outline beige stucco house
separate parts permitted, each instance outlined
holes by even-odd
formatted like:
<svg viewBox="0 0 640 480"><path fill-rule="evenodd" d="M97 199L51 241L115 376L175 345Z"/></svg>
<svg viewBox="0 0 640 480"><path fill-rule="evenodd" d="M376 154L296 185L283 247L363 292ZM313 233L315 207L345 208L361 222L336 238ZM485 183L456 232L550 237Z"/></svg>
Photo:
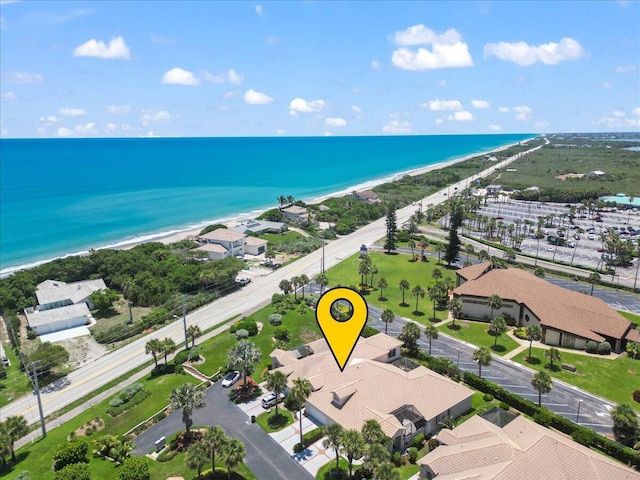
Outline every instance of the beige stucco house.
<svg viewBox="0 0 640 480"><path fill-rule="evenodd" d="M212 261L234 256L242 256L245 254L254 255L258 255L266 252L268 241L259 238L246 236L248 235L224 228L220 228L197 237L198 241L203 244L192 251L198 251L205 252Z"/></svg>
<svg viewBox="0 0 640 480"><path fill-rule="evenodd" d="M461 300L463 305L462 316L466 318L482 319L491 315L491 309L488 305L488 298L495 294L502 298L502 308L493 310L493 317L508 315L519 326L540 325L543 335L543 343L585 350L587 341L603 342L608 341L614 351L619 352L624 348L628 340L636 340L639 336L635 325L627 320L614 309L598 298L556 286L521 269L513 268L496 268L492 263L481 263L456 271L458 287L453 291L453 295Z"/></svg>

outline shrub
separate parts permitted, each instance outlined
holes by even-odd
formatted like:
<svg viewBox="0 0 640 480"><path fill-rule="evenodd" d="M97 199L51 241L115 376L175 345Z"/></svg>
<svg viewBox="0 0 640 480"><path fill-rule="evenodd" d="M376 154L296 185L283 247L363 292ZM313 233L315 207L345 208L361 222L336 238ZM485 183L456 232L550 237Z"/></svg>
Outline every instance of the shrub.
<svg viewBox="0 0 640 480"><path fill-rule="evenodd" d="M177 456L180 452L176 449L169 449L171 450L166 450L161 453L157 458L157 461L162 462L166 462L170 461Z"/></svg>
<svg viewBox="0 0 640 480"><path fill-rule="evenodd" d="M586 346L586 352L594 354L597 353L598 347L598 346L597 342L593 341L587 341Z"/></svg>
<svg viewBox="0 0 640 480"><path fill-rule="evenodd" d="M90 468L88 464L84 463L78 463L74 464L70 464L59 471L55 473L55 480L90 480L91 476Z"/></svg>
<svg viewBox="0 0 640 480"><path fill-rule="evenodd" d="M109 406L113 407L117 407L121 406L124 402L124 400L119 396L117 396L115 397L109 401Z"/></svg>
<svg viewBox="0 0 640 480"><path fill-rule="evenodd" d="M505 402L500 402L499 407L504 410L509 410L510 408L509 404L508 404Z"/></svg>
<svg viewBox="0 0 640 480"><path fill-rule="evenodd" d="M242 329L247 330L250 336L254 336L258 334L258 327L256 321L250 317L247 317L242 319L234 324L237 326L236 330Z"/></svg>
<svg viewBox="0 0 640 480"><path fill-rule="evenodd" d="M635 390L637 391L634 391L632 396L634 401L640 403L640 390Z"/></svg>
<svg viewBox="0 0 640 480"><path fill-rule="evenodd" d="M161 411L155 418L154 421L157 422L161 421L162 420L167 416L165 411Z"/></svg>
<svg viewBox="0 0 640 480"><path fill-rule="evenodd" d="M89 449L87 441L83 439L77 438L59 445L58 446L53 456L53 468L55 472L61 470L68 465L79 463L89 463L88 453Z"/></svg>
<svg viewBox="0 0 640 480"><path fill-rule="evenodd" d="M321 426L310 431L304 434L303 435L303 441L305 446L308 446L314 443L324 436L325 432L325 427Z"/></svg>
<svg viewBox="0 0 640 480"><path fill-rule="evenodd" d="M610 343L605 341L606 342L599 343L597 348L598 352L598 354L603 355L609 355L611 352L611 347Z"/></svg>
<svg viewBox="0 0 640 480"><path fill-rule="evenodd" d="M418 449L415 447L410 447L408 451L409 455L409 461L411 464L415 464L417 460L418 453Z"/></svg>
<svg viewBox="0 0 640 480"><path fill-rule="evenodd" d="M417 448L418 449L422 448L424 444L425 438L423 433L418 433L412 440L412 446Z"/></svg>
<svg viewBox="0 0 640 480"><path fill-rule="evenodd" d="M130 457L123 462L119 472L119 480L150 480L149 467L147 461L142 457Z"/></svg>
<svg viewBox="0 0 640 480"><path fill-rule="evenodd" d="M489 393L485 393L483 396L483 400L487 402L490 402L494 400L494 399L493 395Z"/></svg>
<svg viewBox="0 0 640 480"><path fill-rule="evenodd" d="M27 331L27 339L32 340L36 338L37 336L37 334L35 330L29 329Z"/></svg>
<svg viewBox="0 0 640 480"><path fill-rule="evenodd" d="M188 359L191 361L195 361L199 359L200 358L201 350L199 346L198 346L191 348L188 352Z"/></svg>
<svg viewBox="0 0 640 480"><path fill-rule="evenodd" d="M578 426L571 436L573 440L585 446L589 447L597 443L596 433L592 430L584 427Z"/></svg>
<svg viewBox="0 0 640 480"><path fill-rule="evenodd" d="M427 446L429 451L431 451L439 446L439 442L436 438L432 438L427 441Z"/></svg>
<svg viewBox="0 0 640 480"><path fill-rule="evenodd" d="M523 339L527 339L526 327L520 327L514 331L514 335L518 338Z"/></svg>
<svg viewBox="0 0 640 480"><path fill-rule="evenodd" d="M184 363L189 357L189 351L185 350L180 350L175 356L173 360L174 364L178 365Z"/></svg>
<svg viewBox="0 0 640 480"><path fill-rule="evenodd" d="M300 443L296 443L293 448L293 452L297 454L302 452L305 450L305 446L304 445Z"/></svg>
<svg viewBox="0 0 640 480"><path fill-rule="evenodd" d="M123 395L124 392L120 394L111 401L110 402L110 407L106 410L108 414L113 417L117 416L132 408L140 403L150 395L151 395L151 391L144 389L142 389L133 394L130 398ZM123 402L119 405L115 406L111 404L116 398L119 398ZM140 384L136 384L138 385L143 386Z"/></svg>
<svg viewBox="0 0 640 480"><path fill-rule="evenodd" d="M540 424L546 427L550 426L552 422L552 418L550 414L544 411L540 411L536 413L532 417L535 422Z"/></svg>
<svg viewBox="0 0 640 480"><path fill-rule="evenodd" d="M277 326L281 325L282 321L282 315L280 314L273 314L269 316L269 323L274 326Z"/></svg>
<svg viewBox="0 0 640 480"><path fill-rule="evenodd" d="M279 340L288 340L289 336L289 331L286 327L282 326L278 326L276 327L275 327L273 332L274 338L278 339Z"/></svg>
<svg viewBox="0 0 640 480"><path fill-rule="evenodd" d="M394 465L394 466L399 467L403 465L404 464L404 460L401 454L397 451L392 454L391 460Z"/></svg>
<svg viewBox="0 0 640 480"><path fill-rule="evenodd" d="M235 331L236 338L239 340L245 339L249 337L249 333L246 329L242 329L242 328Z"/></svg>
<svg viewBox="0 0 640 480"><path fill-rule="evenodd" d="M367 325L366 325L363 330L362 329L361 335L363 338L367 338L377 334L380 333L377 329L371 326Z"/></svg>

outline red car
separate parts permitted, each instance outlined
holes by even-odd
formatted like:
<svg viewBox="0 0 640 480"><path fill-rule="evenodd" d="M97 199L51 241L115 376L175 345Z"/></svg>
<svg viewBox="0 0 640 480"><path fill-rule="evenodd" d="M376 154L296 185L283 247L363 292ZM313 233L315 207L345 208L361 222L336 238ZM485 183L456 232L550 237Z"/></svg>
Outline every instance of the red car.
<svg viewBox="0 0 640 480"><path fill-rule="evenodd" d="M605 249L601 247L602 248L598 248L597 251L600 253L607 251Z"/></svg>
<svg viewBox="0 0 640 480"><path fill-rule="evenodd" d="M496 220L502 220L505 218L502 216L498 216L497 215Z"/></svg>

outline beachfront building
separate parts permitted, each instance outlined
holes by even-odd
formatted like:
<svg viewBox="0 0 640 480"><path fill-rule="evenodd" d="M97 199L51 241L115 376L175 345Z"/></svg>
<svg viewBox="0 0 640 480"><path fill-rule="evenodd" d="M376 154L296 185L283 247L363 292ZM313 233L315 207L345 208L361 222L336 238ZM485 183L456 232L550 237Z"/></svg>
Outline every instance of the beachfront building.
<svg viewBox="0 0 640 480"><path fill-rule="evenodd" d="M493 480L538 479L568 480L572 479L591 480L640 480L640 474L629 468L572 440L571 438L548 429L520 415L516 416L506 411L501 411L473 417L453 429L443 429L436 435L440 445L419 460L421 479L472 479Z"/></svg>
<svg viewBox="0 0 640 480"><path fill-rule="evenodd" d="M471 409L472 390L400 356L402 342L390 336L380 333L368 338L360 338L345 369L341 372L324 339L318 340L290 351L276 349L271 353L272 367L286 374L290 385L296 378L306 378L311 384L313 390L306 402L306 414L322 425L337 423L346 429L360 430L367 420L374 419L378 421L386 435L391 438L393 448L403 452L410 444L412 438L419 433L430 435L438 429L438 424L448 416L456 417Z"/></svg>
<svg viewBox="0 0 640 480"><path fill-rule="evenodd" d="M370 190L366 190L358 192L353 190L352 194L355 198L361 201L369 203L382 203L378 196L374 191Z"/></svg>
<svg viewBox="0 0 640 480"><path fill-rule="evenodd" d="M238 222L235 227L230 228L230 230L239 233L249 235L251 234L256 235L260 235L266 233L274 233L279 234L288 230L288 226L286 223L252 219L247 221Z"/></svg>
<svg viewBox="0 0 640 480"><path fill-rule="evenodd" d="M28 308L24 311L30 328L34 330L37 335L42 335L86 325L91 321L90 309L94 308L90 295L95 292L107 288L102 278L70 283L54 280L46 280L38 285L36 290L37 306Z"/></svg>
<svg viewBox="0 0 640 480"><path fill-rule="evenodd" d="M240 257L245 254L254 255L259 255L266 252L268 241L254 237L248 237L246 234L223 228L219 228L196 238L202 245L192 250L193 251L205 252L210 260L218 260L229 257L235 256Z"/></svg>
<svg viewBox="0 0 640 480"><path fill-rule="evenodd" d="M600 299L554 285L521 269L515 268L497 268L491 263L486 262L461 269L456 271L457 287L452 294L462 301L462 317L474 319L487 319L491 314L491 309L488 304L488 298L494 294L502 298L502 307L493 311L493 317L502 316L512 318L515 325L526 327L536 323L542 328L542 342L546 344L585 350L587 341L602 342L606 341L611 344L613 352L623 351L627 341L638 341L640 337L637 327Z"/></svg>
<svg viewBox="0 0 640 480"><path fill-rule="evenodd" d="M307 222L309 218L309 214L307 208L295 205L288 207L281 210L284 216L295 223L303 223Z"/></svg>

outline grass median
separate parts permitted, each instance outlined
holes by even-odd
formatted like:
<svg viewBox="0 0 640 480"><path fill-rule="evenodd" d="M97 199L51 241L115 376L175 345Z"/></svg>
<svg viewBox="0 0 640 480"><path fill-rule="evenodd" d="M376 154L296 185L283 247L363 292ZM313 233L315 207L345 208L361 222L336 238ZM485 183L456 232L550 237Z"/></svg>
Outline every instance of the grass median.
<svg viewBox="0 0 640 480"><path fill-rule="evenodd" d="M450 322L437 328L442 332L464 341L480 347L484 346L489 347L492 353L502 356L518 347L519 343L509 337L510 331L500 336L497 340L497 344L494 346L496 342L496 337L489 332L490 327L489 323L457 320L454 325Z"/></svg>

